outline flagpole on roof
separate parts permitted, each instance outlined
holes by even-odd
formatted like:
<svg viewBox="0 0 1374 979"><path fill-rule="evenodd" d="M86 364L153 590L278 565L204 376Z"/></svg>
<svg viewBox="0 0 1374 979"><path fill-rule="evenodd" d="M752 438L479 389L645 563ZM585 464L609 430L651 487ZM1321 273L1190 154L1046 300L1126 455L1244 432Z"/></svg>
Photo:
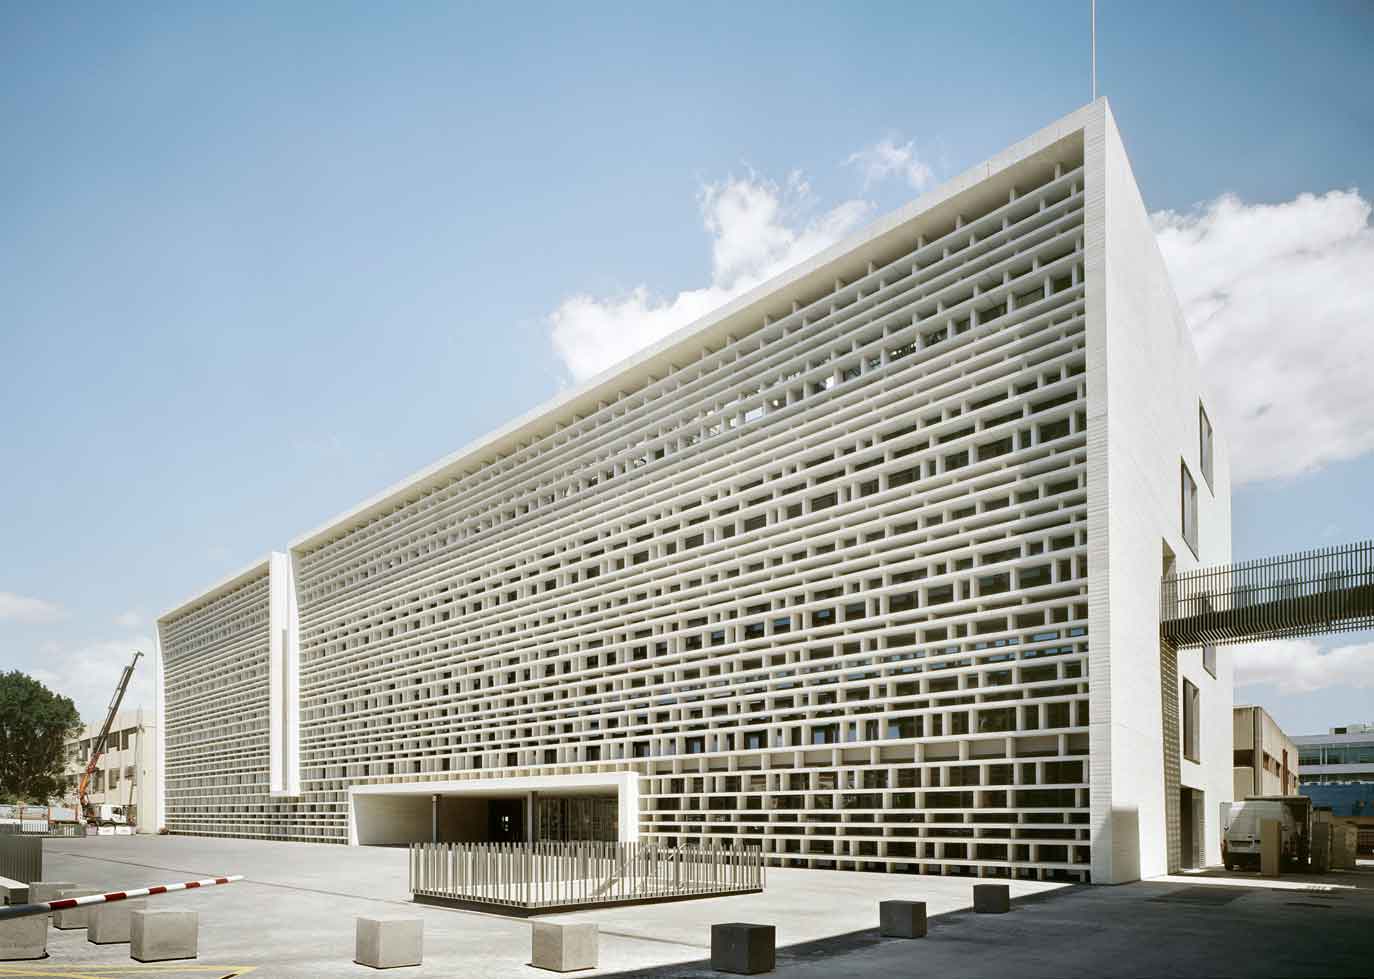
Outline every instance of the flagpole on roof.
<svg viewBox="0 0 1374 979"><path fill-rule="evenodd" d="M1097 69L1096 46L1096 0L1091 0L1091 82L1092 100L1096 102L1097 94Z"/></svg>

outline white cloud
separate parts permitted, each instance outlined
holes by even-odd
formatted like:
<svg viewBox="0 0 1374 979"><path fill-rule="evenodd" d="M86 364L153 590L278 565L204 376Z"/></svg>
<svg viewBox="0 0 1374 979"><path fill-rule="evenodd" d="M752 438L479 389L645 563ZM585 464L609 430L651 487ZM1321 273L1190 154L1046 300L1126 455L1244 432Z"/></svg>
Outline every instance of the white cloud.
<svg viewBox="0 0 1374 979"><path fill-rule="evenodd" d="M845 160L845 164L858 167L863 176L865 190L894 176L902 177L913 190L922 191L934 178L934 170L918 156L913 140L898 146L895 136L889 135L871 146L852 154Z"/></svg>
<svg viewBox="0 0 1374 979"><path fill-rule="evenodd" d="M711 283L667 297L656 296L643 284L618 297L597 297L581 293L565 299L549 317L553 347L575 380L582 381L681 328L848 235L869 213L872 205L862 200L849 200L817 216L811 190L800 173L792 173L782 185L751 172L742 178L729 177L702 187L699 197L702 219L712 245Z"/></svg>
<svg viewBox="0 0 1374 979"><path fill-rule="evenodd" d="M1323 651L1317 642L1306 640L1272 640L1244 645L1233 658L1236 686L1258 684L1275 686L1283 693L1306 693L1334 687L1362 689L1374 688L1374 643L1364 643L1342 646Z"/></svg>
<svg viewBox="0 0 1374 979"><path fill-rule="evenodd" d="M23 624L42 624L58 621L65 614L59 605L40 599L7 592L0 592L0 621L11 621Z"/></svg>
<svg viewBox="0 0 1374 979"><path fill-rule="evenodd" d="M115 624L124 628L137 628L142 622L142 617L136 610L129 610L116 617Z"/></svg>
<svg viewBox="0 0 1374 979"><path fill-rule="evenodd" d="M1374 230L1370 225L1371 203L1354 190L1302 195L1281 205L1249 204L1227 194L1188 214L1164 211L1153 215L1158 238L1217 402L1214 413L1224 425L1232 446L1233 479L1238 483L1294 476L1374 450Z"/></svg>
<svg viewBox="0 0 1374 979"><path fill-rule="evenodd" d="M72 698L85 723L98 723L103 718L123 669L129 662L135 650L143 650L144 656L139 660L120 710L144 709L151 711L154 706L153 690L152 639L145 635L117 640L101 641L72 646L55 642L45 644L42 650L42 665L26 671L56 693Z"/></svg>

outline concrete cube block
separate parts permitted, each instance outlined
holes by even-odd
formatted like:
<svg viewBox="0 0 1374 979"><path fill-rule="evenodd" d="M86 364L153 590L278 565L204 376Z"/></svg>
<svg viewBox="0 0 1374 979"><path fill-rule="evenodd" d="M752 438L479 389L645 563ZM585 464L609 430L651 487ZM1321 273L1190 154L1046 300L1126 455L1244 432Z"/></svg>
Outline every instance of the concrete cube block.
<svg viewBox="0 0 1374 979"><path fill-rule="evenodd" d="M533 922L532 927L531 965L551 971L564 972L595 968L598 962L598 926L593 923L566 924L549 922Z"/></svg>
<svg viewBox="0 0 1374 979"><path fill-rule="evenodd" d="M61 890L73 888L77 886L74 882L66 881L35 881L29 883L29 902L34 903L44 903L54 900L58 897Z"/></svg>
<svg viewBox="0 0 1374 979"><path fill-rule="evenodd" d="M29 916L0 921L0 961L8 961L43 958L46 954L46 943L48 924L48 917L43 914Z"/></svg>
<svg viewBox="0 0 1374 979"><path fill-rule="evenodd" d="M1006 913L1010 911L1010 903L1009 884L974 884L973 889L974 911L978 913Z"/></svg>
<svg viewBox="0 0 1374 979"><path fill-rule="evenodd" d="M773 925L743 923L712 924L711 931L711 968L720 972L749 975L770 972L775 968L775 951L776 931Z"/></svg>
<svg viewBox="0 0 1374 979"><path fill-rule="evenodd" d="M62 930L85 929L89 922L92 910L90 906L54 911L53 916L53 926ZM69 888L59 891L56 898L73 898L95 895L103 892L90 888Z"/></svg>
<svg viewBox="0 0 1374 979"><path fill-rule="evenodd" d="M9 878L0 878L0 905L17 905L29 903L29 885Z"/></svg>
<svg viewBox="0 0 1374 979"><path fill-rule="evenodd" d="M130 937L130 956L140 963L196 958L198 954L198 912L190 910L158 909L136 909L131 914Z"/></svg>
<svg viewBox="0 0 1374 979"><path fill-rule="evenodd" d="M379 969L421 965L422 959L423 919L400 917L359 917L355 921L355 963Z"/></svg>
<svg viewBox="0 0 1374 979"><path fill-rule="evenodd" d="M142 907L142 901L123 900L95 905L91 910L87 931L87 942L98 944L130 943L131 936L132 913Z"/></svg>
<svg viewBox="0 0 1374 979"><path fill-rule="evenodd" d="M925 902L896 900L880 901L880 932L882 936L906 938L921 938L927 936L927 912Z"/></svg>

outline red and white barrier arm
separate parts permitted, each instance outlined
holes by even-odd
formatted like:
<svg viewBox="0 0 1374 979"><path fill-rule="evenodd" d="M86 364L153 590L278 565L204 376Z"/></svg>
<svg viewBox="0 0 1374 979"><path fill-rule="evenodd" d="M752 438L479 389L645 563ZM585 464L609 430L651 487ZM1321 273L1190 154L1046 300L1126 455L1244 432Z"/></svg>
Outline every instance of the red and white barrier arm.
<svg viewBox="0 0 1374 979"><path fill-rule="evenodd" d="M0 921L97 904L106 903L230 883L243 880L242 874L193 881L154 886L146 888L70 898L61 898L51 901L4 907L0 907Z"/></svg>

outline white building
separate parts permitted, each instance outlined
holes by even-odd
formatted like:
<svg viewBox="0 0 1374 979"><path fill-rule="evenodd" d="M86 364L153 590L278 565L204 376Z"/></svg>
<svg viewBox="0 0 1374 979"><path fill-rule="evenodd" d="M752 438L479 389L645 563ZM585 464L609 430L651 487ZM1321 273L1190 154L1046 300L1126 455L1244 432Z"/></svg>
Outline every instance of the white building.
<svg viewBox="0 0 1374 979"><path fill-rule="evenodd" d="M158 767L156 750L158 742L153 712L137 709L118 712L112 724L106 750L99 761L88 788L89 800L94 806L107 805L121 808L129 824L136 826L139 832L154 833L157 828L155 814L159 795L157 785ZM101 724L83 726L78 734L65 742L66 759L64 804L79 814L78 785L90 759L92 744L99 735Z"/></svg>
<svg viewBox="0 0 1374 979"><path fill-rule="evenodd" d="M1159 642L1160 573L1230 559L1230 481L1225 439L1211 432L1198 364L1106 100L1085 107L575 390L393 487L163 615L158 624L166 827L175 832L338 842L609 837L758 844L777 865L1125 881L1178 864L1181 820L1217 861L1216 804L1232 796L1230 652L1174 654Z"/></svg>

